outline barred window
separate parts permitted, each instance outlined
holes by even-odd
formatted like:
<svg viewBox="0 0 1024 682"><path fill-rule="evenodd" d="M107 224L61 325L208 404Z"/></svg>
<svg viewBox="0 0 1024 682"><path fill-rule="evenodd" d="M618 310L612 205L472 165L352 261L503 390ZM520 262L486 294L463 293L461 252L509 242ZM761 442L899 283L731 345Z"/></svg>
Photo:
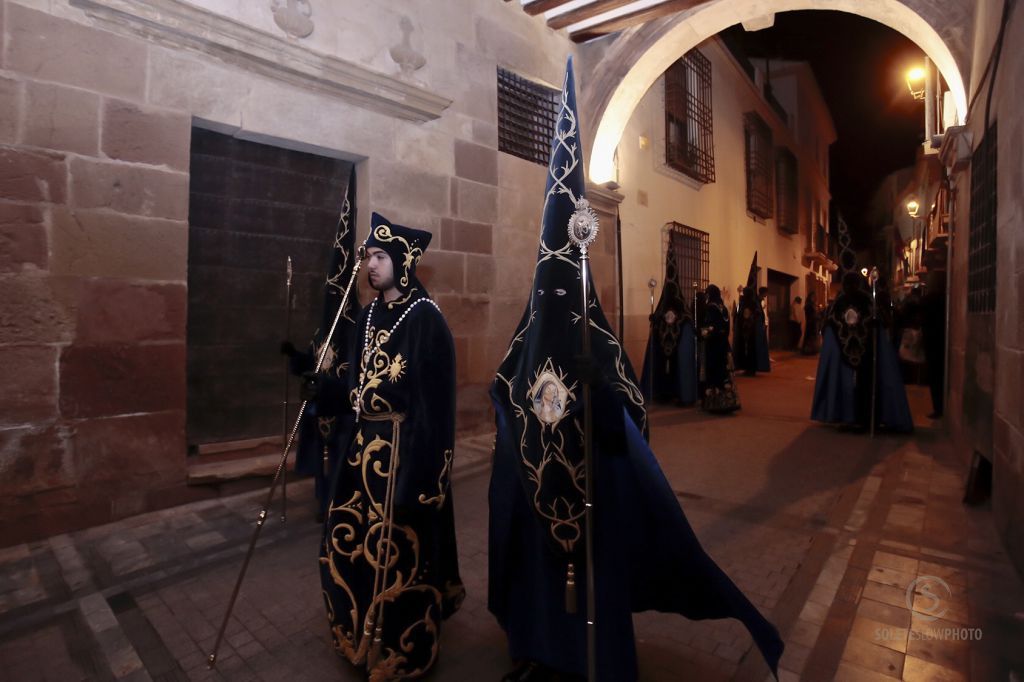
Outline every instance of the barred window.
<svg viewBox="0 0 1024 682"><path fill-rule="evenodd" d="M987 131L972 156L971 171L970 217L968 269L968 312L991 312L995 311L996 287L997 145L997 127L994 123Z"/></svg>
<svg viewBox="0 0 1024 682"><path fill-rule="evenodd" d="M511 72L498 66L497 73L499 150L545 166L548 164L555 127L560 107L560 92Z"/></svg>
<svg viewBox="0 0 1024 682"><path fill-rule="evenodd" d="M684 295L692 296L695 289L702 291L709 285L709 244L710 236L707 232L676 222L670 222L663 229L667 239L663 246L672 252L674 259L667 259L667 263L674 261L674 270L665 274L665 281L674 281Z"/></svg>
<svg viewBox="0 0 1024 682"><path fill-rule="evenodd" d="M793 153L785 147L780 147L776 155L776 199L778 228L786 233L795 234L799 232L798 215L798 184L797 161Z"/></svg>
<svg viewBox="0 0 1024 682"><path fill-rule="evenodd" d="M666 142L665 157L667 165L703 183L715 182L712 115L711 62L697 50L691 50L665 71L665 102Z"/></svg>
<svg viewBox="0 0 1024 682"><path fill-rule="evenodd" d="M762 118L755 112L748 112L744 117L745 159L747 194L747 208L749 212L763 219L767 219L773 217L772 176L772 158L773 146L771 130Z"/></svg>

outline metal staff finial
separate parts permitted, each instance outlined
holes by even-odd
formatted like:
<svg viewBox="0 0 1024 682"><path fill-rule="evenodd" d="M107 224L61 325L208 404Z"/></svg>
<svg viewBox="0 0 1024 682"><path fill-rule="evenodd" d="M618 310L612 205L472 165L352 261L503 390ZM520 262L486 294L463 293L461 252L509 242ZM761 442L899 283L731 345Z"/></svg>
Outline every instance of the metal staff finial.
<svg viewBox="0 0 1024 682"><path fill-rule="evenodd" d="M588 257L588 248L596 239L599 229L599 219L587 199L581 198L575 202L575 211L570 217L568 225L569 238L576 246L580 248L582 257Z"/></svg>
<svg viewBox="0 0 1024 682"><path fill-rule="evenodd" d="M277 485L287 461L288 454L294 441L302 418L309 402L304 400L301 404L291 429L262 508L260 512L243 562L212 650L207 659L207 666L211 669L215 666L219 647L222 641L245 575L267 516ZM330 347L330 342L346 309L349 297L366 252L365 241L359 247L351 275L335 317L317 358L314 373L320 372Z"/></svg>
<svg viewBox="0 0 1024 682"><path fill-rule="evenodd" d="M593 424L591 400L591 386L583 382L584 444L585 491L585 542L587 581L586 606L588 679L592 682L597 679L596 654L596 603L593 553L594 539L594 482L595 472L592 443L593 439ZM568 228L569 239L580 249L581 288L582 294L582 355L590 356L589 313L589 247L596 239L599 228L598 217L586 199L582 198L575 202L576 209L569 219Z"/></svg>

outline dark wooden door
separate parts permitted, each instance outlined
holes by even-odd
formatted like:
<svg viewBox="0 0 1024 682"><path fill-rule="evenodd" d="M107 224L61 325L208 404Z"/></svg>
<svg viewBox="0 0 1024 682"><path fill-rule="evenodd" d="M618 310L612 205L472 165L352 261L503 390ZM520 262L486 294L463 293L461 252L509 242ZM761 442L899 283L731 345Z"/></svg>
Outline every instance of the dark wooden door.
<svg viewBox="0 0 1024 682"><path fill-rule="evenodd" d="M192 134L189 224L188 286L188 392L187 425L189 446L277 435L282 431L283 360L278 348L285 334L285 264L290 255L294 266L291 337L296 346L304 348L320 323L323 284L352 163L251 142L195 127ZM298 394L293 385L292 400Z"/></svg>
<svg viewBox="0 0 1024 682"><path fill-rule="evenodd" d="M791 286L796 281L796 277L768 268L767 274L768 302L768 310L770 329L769 346L773 349L785 349L791 347L793 343L789 322L791 309Z"/></svg>

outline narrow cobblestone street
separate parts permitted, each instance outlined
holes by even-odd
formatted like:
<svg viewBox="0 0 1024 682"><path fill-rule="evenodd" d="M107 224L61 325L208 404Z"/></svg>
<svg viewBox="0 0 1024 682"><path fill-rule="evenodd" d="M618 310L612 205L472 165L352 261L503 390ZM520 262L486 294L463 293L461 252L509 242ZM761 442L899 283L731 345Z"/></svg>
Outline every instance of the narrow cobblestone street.
<svg viewBox="0 0 1024 682"><path fill-rule="evenodd" d="M708 551L780 629L788 645L780 678L818 680L1005 680L1022 666L1024 588L998 541L988 510L962 506L963 467L954 460L943 432L923 421L909 437L845 434L807 421L815 360L782 355L771 375L739 380L743 411L723 419L690 409L657 409L652 416L652 444L696 531ZM206 669L206 661L263 494L248 494L180 507L0 551L0 678L7 680L355 680L363 678L332 653L321 601L316 560L319 529L312 519L309 482L289 485L289 520L283 525L275 512L266 526L214 671ZM486 608L488 458L490 437L485 434L460 443L454 482L461 569L468 593L463 609L445 625L435 680L497 680L510 666L501 631ZM648 613L635 617L642 680L763 680L768 673L742 627L736 622L688 622L676 616ZM912 404L925 402L922 387L910 387Z"/></svg>

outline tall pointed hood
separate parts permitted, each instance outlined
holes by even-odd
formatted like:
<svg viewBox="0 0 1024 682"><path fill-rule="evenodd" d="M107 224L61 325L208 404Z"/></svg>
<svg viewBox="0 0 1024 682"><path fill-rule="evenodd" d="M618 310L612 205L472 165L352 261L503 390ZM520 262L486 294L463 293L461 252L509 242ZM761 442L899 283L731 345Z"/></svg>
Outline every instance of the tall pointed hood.
<svg viewBox="0 0 1024 682"><path fill-rule="evenodd" d="M673 310L678 320L692 316L691 304L684 295L679 280L678 260L675 248L670 245L666 253L665 278L662 292L656 310L659 318L663 318L665 313L669 310Z"/></svg>
<svg viewBox="0 0 1024 682"><path fill-rule="evenodd" d="M757 277L758 269L757 258L758 254L756 250L748 273L748 276L746 286L756 293L757 289Z"/></svg>
<svg viewBox="0 0 1024 682"><path fill-rule="evenodd" d="M575 212L585 213L590 209L585 197L584 165L576 105L572 58L567 66L549 162L539 250L529 302L490 390L499 421L499 438L517 451L524 485L540 522L548 529L549 540L559 552L574 553L582 543L583 499L582 476L583 449L579 434L582 426L579 377L573 375L573 358L582 352L582 335L580 253L568 237L568 225ZM606 319L595 294L589 304L592 354L641 430L646 431L646 413L632 366Z"/></svg>

